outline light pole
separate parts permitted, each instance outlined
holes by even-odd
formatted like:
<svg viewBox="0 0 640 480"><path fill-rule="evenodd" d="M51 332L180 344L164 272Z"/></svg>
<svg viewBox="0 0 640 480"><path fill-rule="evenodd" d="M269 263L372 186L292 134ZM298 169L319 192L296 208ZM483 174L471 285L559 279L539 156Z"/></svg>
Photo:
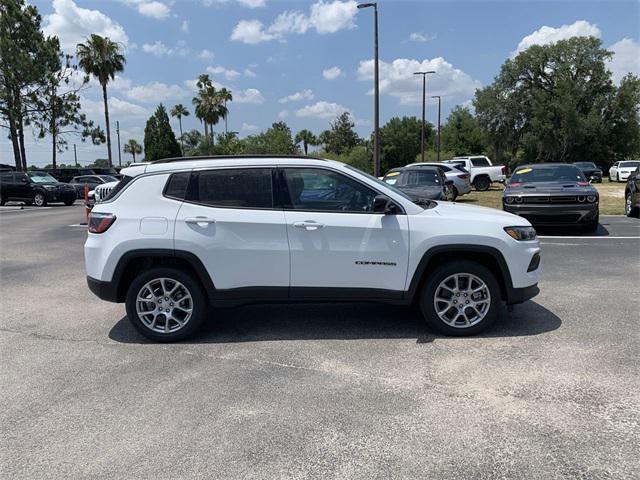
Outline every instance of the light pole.
<svg viewBox="0 0 640 480"><path fill-rule="evenodd" d="M117 140L118 144L118 159L119 167L122 167L121 158L121 153L120 138L119 121L116 121Z"/></svg>
<svg viewBox="0 0 640 480"><path fill-rule="evenodd" d="M429 74L434 74L436 71L422 71L418 72L414 72L414 75L423 75L422 98L422 117L421 140L421 161L424 162L425 160L425 119L426 97L426 76Z"/></svg>
<svg viewBox="0 0 640 480"><path fill-rule="evenodd" d="M431 97L433 98L437 98L438 100L438 118L437 139L437 161L440 162L441 140L441 96L437 95L435 95Z"/></svg>
<svg viewBox="0 0 640 480"><path fill-rule="evenodd" d="M358 9L374 7L374 174L376 177L380 176L380 147L379 124L379 64L378 41L378 18L377 3L364 3L356 5Z"/></svg>

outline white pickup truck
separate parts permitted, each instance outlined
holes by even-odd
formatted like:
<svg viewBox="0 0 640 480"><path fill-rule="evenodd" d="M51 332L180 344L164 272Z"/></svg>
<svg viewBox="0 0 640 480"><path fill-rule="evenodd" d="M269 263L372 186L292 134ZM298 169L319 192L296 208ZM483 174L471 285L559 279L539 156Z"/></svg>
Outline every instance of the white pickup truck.
<svg viewBox="0 0 640 480"><path fill-rule="evenodd" d="M451 160L445 160L443 163L457 164L465 168L470 173L471 177L470 181L477 191L487 191L492 183L497 182L505 184L506 180L506 168L503 166L493 166L491 160L486 156L479 156L474 156L456 157Z"/></svg>

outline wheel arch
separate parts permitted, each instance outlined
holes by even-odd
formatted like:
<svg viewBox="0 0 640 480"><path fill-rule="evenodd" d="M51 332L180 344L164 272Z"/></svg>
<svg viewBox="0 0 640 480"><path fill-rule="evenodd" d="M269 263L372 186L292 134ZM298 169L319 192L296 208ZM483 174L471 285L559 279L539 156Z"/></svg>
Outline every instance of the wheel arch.
<svg viewBox="0 0 640 480"><path fill-rule="evenodd" d="M197 256L190 252L168 249L141 249L128 252L121 257L114 271L112 281L116 288L115 294L117 303L121 303L125 301L128 288L138 272L143 269L147 269L157 266L175 266L194 276L203 288L205 296L212 302L214 297L215 287L209 274L202 262Z"/></svg>
<svg viewBox="0 0 640 480"><path fill-rule="evenodd" d="M417 294L433 269L449 261L458 260L467 260L475 262L489 269L496 279L500 288L501 298L508 302L512 298L513 284L506 260L500 251L493 247L469 244L457 244L436 246L425 252L413 274L407 293L409 301L413 303L417 299Z"/></svg>

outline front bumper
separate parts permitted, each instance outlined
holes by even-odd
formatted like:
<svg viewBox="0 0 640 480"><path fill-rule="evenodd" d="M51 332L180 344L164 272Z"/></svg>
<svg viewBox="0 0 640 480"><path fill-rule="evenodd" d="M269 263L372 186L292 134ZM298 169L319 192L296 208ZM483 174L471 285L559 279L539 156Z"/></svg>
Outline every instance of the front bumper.
<svg viewBox="0 0 640 480"><path fill-rule="evenodd" d="M508 293L507 304L511 305L516 304L522 303L536 296L540 291L540 290L537 284L535 284L530 286L521 288L512 288Z"/></svg>
<svg viewBox="0 0 640 480"><path fill-rule="evenodd" d="M508 204L503 202L503 207L504 211L515 214L527 219L532 225L537 226L572 225L577 225L590 223L598 217L599 207L599 203L587 204L549 205L521 204Z"/></svg>
<svg viewBox="0 0 640 480"><path fill-rule="evenodd" d="M617 173L620 179L620 181L624 181L628 180L628 177L634 172L630 171L627 172L621 171Z"/></svg>
<svg viewBox="0 0 640 480"><path fill-rule="evenodd" d="M71 189L65 190L45 190L46 201L50 203L53 202L64 202L74 200L74 202L77 198L77 194L75 189L71 190Z"/></svg>

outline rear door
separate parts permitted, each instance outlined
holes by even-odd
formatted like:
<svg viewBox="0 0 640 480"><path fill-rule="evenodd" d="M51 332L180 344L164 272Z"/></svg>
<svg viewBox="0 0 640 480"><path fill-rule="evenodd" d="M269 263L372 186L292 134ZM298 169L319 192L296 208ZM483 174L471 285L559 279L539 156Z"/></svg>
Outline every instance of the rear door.
<svg viewBox="0 0 640 480"><path fill-rule="evenodd" d="M26 173L14 173L14 181L12 185L11 192L12 190L11 196L15 198L24 199L31 199L33 195L31 181L29 177Z"/></svg>
<svg viewBox="0 0 640 480"><path fill-rule="evenodd" d="M408 221L406 215L387 215L372 212L373 200L378 193L368 186L340 172L323 168L286 167L281 169L285 212L291 259L291 295L314 296L314 288L319 297L329 293L336 296L358 288L365 297L380 290L392 291L401 296L405 284L408 256Z"/></svg>
<svg viewBox="0 0 640 480"><path fill-rule="evenodd" d="M245 294L260 296L264 293L269 295L286 297L289 284L289 249L283 209L275 207L274 194L274 184L275 168L259 166L209 169L192 172L185 201L178 212L175 225L175 248L196 254L204 264L210 275L217 290L254 288Z"/></svg>

